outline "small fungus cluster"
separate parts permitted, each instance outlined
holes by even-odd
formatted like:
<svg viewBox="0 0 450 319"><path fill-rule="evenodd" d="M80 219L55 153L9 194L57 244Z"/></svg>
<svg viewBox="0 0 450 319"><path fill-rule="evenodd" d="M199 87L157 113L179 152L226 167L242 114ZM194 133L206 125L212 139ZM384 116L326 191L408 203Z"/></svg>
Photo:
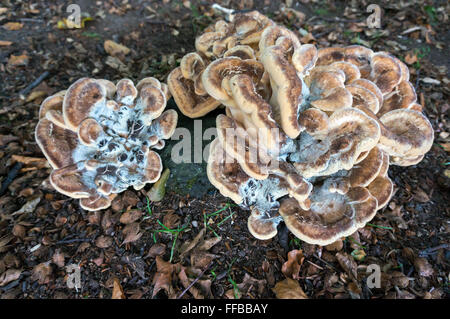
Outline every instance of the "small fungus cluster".
<svg viewBox="0 0 450 319"><path fill-rule="evenodd" d="M319 49L310 44L302 44L294 33L256 12L232 15L231 22L219 21L196 40L196 52L187 54L169 77L168 86L181 111L192 118L202 116L222 104L227 111L217 117L217 138L211 143L207 172L210 181L224 195L252 211L248 221L249 230L258 239L268 239L276 235L279 222L283 221L293 234L308 243L326 245L351 234L371 220L379 210L387 204L393 194L393 184L387 173L390 164L404 166L413 165L421 161L433 142L433 129L416 100L416 93L409 80L409 71L405 64L386 52L374 52L368 48L357 45Z"/></svg>
<svg viewBox="0 0 450 319"><path fill-rule="evenodd" d="M138 191L148 183L154 183L160 178L162 167L161 157L152 149L163 149L166 140L173 134L177 123L177 113L174 109L163 112L170 94L166 85L153 78L145 78L135 86L130 79L122 79L115 84L109 81L101 79L82 78L71 85L67 91L60 92L44 100L39 111L39 121L35 133L36 140L53 169L49 180L56 190L72 198L79 198L82 208L93 211L108 208L116 195L131 186Z"/></svg>

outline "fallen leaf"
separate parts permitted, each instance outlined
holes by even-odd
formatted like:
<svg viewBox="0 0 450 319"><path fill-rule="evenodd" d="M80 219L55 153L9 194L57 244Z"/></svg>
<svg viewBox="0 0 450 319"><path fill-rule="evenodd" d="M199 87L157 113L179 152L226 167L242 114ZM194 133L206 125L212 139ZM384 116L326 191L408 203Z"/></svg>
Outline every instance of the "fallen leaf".
<svg viewBox="0 0 450 319"><path fill-rule="evenodd" d="M422 190L423 189L417 188L414 193L414 199L422 203L425 203L429 201L430 200L429 196Z"/></svg>
<svg viewBox="0 0 450 319"><path fill-rule="evenodd" d="M57 265L57 266L62 268L63 267L65 266L65 262L64 261L65 257L64 253L57 249L53 255L52 258L52 262Z"/></svg>
<svg viewBox="0 0 450 319"><path fill-rule="evenodd" d="M50 264L50 262L45 262L37 265L33 268L31 277L32 281L36 281L37 280L39 284L46 284L50 281L50 277L52 273L52 268Z"/></svg>
<svg viewBox="0 0 450 319"><path fill-rule="evenodd" d="M274 288L272 288L273 291L278 299L308 299L308 297L304 292L297 281L289 278L286 279L277 283Z"/></svg>
<svg viewBox="0 0 450 319"><path fill-rule="evenodd" d="M178 272L178 277L180 280L180 281L184 288L188 288L192 281L193 280L190 280L186 274L185 267L181 267L181 269L179 273ZM192 285L189 289L189 291L195 299L202 299L206 298L202 295L201 291Z"/></svg>
<svg viewBox="0 0 450 319"><path fill-rule="evenodd" d="M167 228L172 229L176 228L178 225L180 221L180 216L176 214L176 213L172 211L164 215L163 222L163 223Z"/></svg>
<svg viewBox="0 0 450 319"><path fill-rule="evenodd" d="M14 31L21 30L23 28L23 24L18 22L8 22L3 25L4 28L10 31Z"/></svg>
<svg viewBox="0 0 450 319"><path fill-rule="evenodd" d="M344 270L351 278L353 281L357 281L357 265L353 258L351 257L346 253L342 253L338 252L337 254L336 252L336 257L340 265Z"/></svg>
<svg viewBox="0 0 450 319"><path fill-rule="evenodd" d="M153 285L154 285L152 297L153 299L157 295L160 290L164 290L169 298L175 298L175 292L172 286L172 276L175 268L174 265L169 262L164 261L161 257L157 256L156 259L156 263L157 271L154 276L153 281Z"/></svg>
<svg viewBox="0 0 450 319"><path fill-rule="evenodd" d="M158 244L154 244L150 249L147 255L147 257L155 258L156 256L160 256L164 254L166 247L166 245L162 243L156 243Z"/></svg>
<svg viewBox="0 0 450 319"><path fill-rule="evenodd" d="M93 21L93 18L88 16L81 18L81 19L79 24L75 23L75 21L70 20L66 18L62 18L64 19L58 21L57 24L57 28L60 29L80 29L85 27L85 23L89 21Z"/></svg>
<svg viewBox="0 0 450 319"><path fill-rule="evenodd" d="M9 41L6 41L0 40L0 46L8 46L12 45L13 42Z"/></svg>
<svg viewBox="0 0 450 319"><path fill-rule="evenodd" d="M112 299L126 299L123 289L118 278L116 276L113 280L113 286Z"/></svg>
<svg viewBox="0 0 450 319"><path fill-rule="evenodd" d="M289 252L288 253L288 259L282 266L281 272L288 278L291 278L297 280L299 279L299 274L301 266L304 260L304 256L303 255L302 250L293 250Z"/></svg>
<svg viewBox="0 0 450 319"><path fill-rule="evenodd" d="M360 261L364 260L364 259L366 255L365 251L362 249L356 249L354 250L353 250L351 254L354 258L356 260Z"/></svg>
<svg viewBox="0 0 450 319"><path fill-rule="evenodd" d="M340 239L339 239L333 243L326 246L325 247L326 250L331 252L338 251L342 250L343 246L343 241Z"/></svg>
<svg viewBox="0 0 450 319"><path fill-rule="evenodd" d="M50 166L45 158L29 157L20 155L12 155L11 159L16 162L19 162L30 166L37 167L38 169L47 167L51 167Z"/></svg>
<svg viewBox="0 0 450 319"><path fill-rule="evenodd" d="M131 50L125 46L121 44L119 44L111 40L106 40L104 43L104 48L105 50L110 56L119 58L124 56L128 54Z"/></svg>
<svg viewBox="0 0 450 319"><path fill-rule="evenodd" d="M14 226L12 232L13 235L21 239L23 239L25 237L26 233L26 229L23 225L17 224L15 225Z"/></svg>
<svg viewBox="0 0 450 319"><path fill-rule="evenodd" d="M5 285L19 278L22 272L22 270L18 269L9 269L0 275L0 287Z"/></svg>
<svg viewBox="0 0 450 319"><path fill-rule="evenodd" d="M419 274L421 276L428 277L432 275L433 273L433 269L426 258L419 257L414 260L414 266L416 270Z"/></svg>
<svg viewBox="0 0 450 319"><path fill-rule="evenodd" d="M16 215L27 213L32 213L35 209L39 203L41 199L40 197L37 197L29 201L21 207L22 208L12 214L13 216Z"/></svg>
<svg viewBox="0 0 450 319"><path fill-rule="evenodd" d="M21 54L23 55L17 55L19 56L12 55L9 57L8 64L10 66L24 66L28 65L29 61L29 56L25 54Z"/></svg>
<svg viewBox="0 0 450 319"><path fill-rule="evenodd" d="M135 223L128 224L122 231L122 233L125 237L125 238L122 244L123 245L127 243L133 242L138 240L143 234L144 233L140 232L140 227L139 223L135 222Z"/></svg>
<svg viewBox="0 0 450 319"><path fill-rule="evenodd" d="M411 65L418 61L417 55L413 53L409 52L411 53L407 53L407 55L405 57L405 62L410 65Z"/></svg>
<svg viewBox="0 0 450 319"><path fill-rule="evenodd" d="M113 242L113 238L109 236L104 235L100 235L96 240L95 243L98 248L107 248L111 246Z"/></svg>
<svg viewBox="0 0 450 319"><path fill-rule="evenodd" d="M124 224L130 224L136 221L143 216L143 211L139 209L131 209L122 214L120 218L120 222Z"/></svg>

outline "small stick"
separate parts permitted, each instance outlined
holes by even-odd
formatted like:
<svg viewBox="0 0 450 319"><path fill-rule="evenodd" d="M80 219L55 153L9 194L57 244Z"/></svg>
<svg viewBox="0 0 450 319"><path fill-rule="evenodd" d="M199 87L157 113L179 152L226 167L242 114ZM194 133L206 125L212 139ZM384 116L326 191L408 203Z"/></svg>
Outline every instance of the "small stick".
<svg viewBox="0 0 450 319"><path fill-rule="evenodd" d="M200 274L192 283L188 285L188 287L176 298L179 299L194 285L204 274L210 267L212 265L212 261Z"/></svg>
<svg viewBox="0 0 450 319"><path fill-rule="evenodd" d="M91 240L87 238L75 238L77 239L63 240L59 241L55 243L55 245L64 244L69 244L79 242L87 242Z"/></svg>
<svg viewBox="0 0 450 319"><path fill-rule="evenodd" d="M9 172L7 176L3 182L0 189L0 196L2 196L6 191L9 186L13 181L19 172L23 165L22 163L18 162L16 162L16 163Z"/></svg>
<svg viewBox="0 0 450 319"><path fill-rule="evenodd" d="M235 10L226 8L223 7L218 4L214 3L212 6L212 9L220 14L222 14L224 15L226 20L228 21L232 21L233 19L233 15L235 14Z"/></svg>
<svg viewBox="0 0 450 319"><path fill-rule="evenodd" d="M21 91L19 93L19 97L23 100L27 99L26 98L26 97L30 91L41 83L50 73L49 71L45 71L45 72L41 74L38 78L31 83L25 88Z"/></svg>
<svg viewBox="0 0 450 319"><path fill-rule="evenodd" d="M450 249L450 244L446 243L448 244L442 244L435 247L429 248L426 249L419 252L419 256L423 256L432 254L435 251L443 248L444 249Z"/></svg>

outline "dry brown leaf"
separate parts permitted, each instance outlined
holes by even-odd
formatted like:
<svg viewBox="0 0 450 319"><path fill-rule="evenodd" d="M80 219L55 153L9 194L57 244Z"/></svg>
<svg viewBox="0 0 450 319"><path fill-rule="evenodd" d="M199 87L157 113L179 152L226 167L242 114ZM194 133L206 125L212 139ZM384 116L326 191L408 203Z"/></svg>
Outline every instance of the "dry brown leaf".
<svg viewBox="0 0 450 319"><path fill-rule="evenodd" d="M340 239L339 239L333 243L326 246L325 247L326 250L331 252L338 251L342 250L343 246L343 241Z"/></svg>
<svg viewBox="0 0 450 319"><path fill-rule="evenodd" d="M65 257L64 253L57 249L53 255L52 260L52 262L58 266L59 267L64 267L65 263L64 261Z"/></svg>
<svg viewBox="0 0 450 319"><path fill-rule="evenodd" d="M244 295L248 294L254 287L257 294L257 295L261 295L263 292L266 286L266 280L262 279L261 280L253 278L249 274L245 273L242 283L237 285L238 287L240 292Z"/></svg>
<svg viewBox="0 0 450 319"><path fill-rule="evenodd" d="M0 46L8 46L12 45L13 42L9 41L6 41L0 40Z"/></svg>
<svg viewBox="0 0 450 319"><path fill-rule="evenodd" d="M184 288L186 288L191 284L192 280L189 279L186 273L185 268L186 267L181 267L181 269L179 273L178 272L178 277ZM205 298L202 294L200 290L195 287L194 288L194 285L189 288L189 291L195 299L203 299Z"/></svg>
<svg viewBox="0 0 450 319"><path fill-rule="evenodd" d="M417 188L414 193L414 199L422 203L425 203L429 201L430 200L429 196L422 190L423 189Z"/></svg>
<svg viewBox="0 0 450 319"><path fill-rule="evenodd" d="M113 242L113 238L109 236L104 235L100 235L96 240L95 243L98 248L103 248L103 249L107 248L111 246Z"/></svg>
<svg viewBox="0 0 450 319"><path fill-rule="evenodd" d="M158 255L156 258L156 263L157 271L154 276L153 281L154 286L153 291L152 297L155 297L162 288L166 293L169 298L175 298L175 292L172 286L172 276L175 269L175 265L165 261L160 257Z"/></svg>
<svg viewBox="0 0 450 319"><path fill-rule="evenodd" d="M8 64L10 66L24 66L28 65L29 61L29 56L25 54L21 54L23 55L17 55L19 56L12 55L9 57Z"/></svg>
<svg viewBox="0 0 450 319"><path fill-rule="evenodd" d="M278 299L308 299L308 297L304 292L297 281L289 278L286 279L277 283L274 288L272 288L273 291Z"/></svg>
<svg viewBox="0 0 450 319"><path fill-rule="evenodd" d="M409 52L405 57L405 62L409 65L411 65L418 61L417 55L411 52Z"/></svg>
<svg viewBox="0 0 450 319"><path fill-rule="evenodd" d="M357 265L353 258L354 257L352 257L346 253L340 253L340 252L336 254L336 257L338 261L341 266L354 282L357 281Z"/></svg>
<svg viewBox="0 0 450 319"><path fill-rule="evenodd" d="M209 265L214 259L218 257L218 255L212 254L202 250L201 250L196 249L192 251L190 258L191 266L195 268L199 268L203 269Z"/></svg>
<svg viewBox="0 0 450 319"><path fill-rule="evenodd" d="M107 53L111 56L120 58L126 55L130 52L130 49L125 46L121 44L119 44L111 40L106 40L104 43L104 48Z"/></svg>
<svg viewBox="0 0 450 319"><path fill-rule="evenodd" d="M33 268L31 277L32 281L36 281L37 280L39 284L46 284L50 281L50 277L52 273L52 268L50 264L50 262L45 262L37 265Z"/></svg>
<svg viewBox="0 0 450 319"><path fill-rule="evenodd" d="M182 244L179 250L181 259L187 252L188 252L194 248L203 238L206 232L206 228L202 228L198 234L196 235L192 241L188 241Z"/></svg>
<svg viewBox="0 0 450 319"><path fill-rule="evenodd" d="M440 144L447 153L450 153L450 143L440 143Z"/></svg>
<svg viewBox="0 0 450 319"><path fill-rule="evenodd" d="M162 243L156 243L158 244L154 244L150 249L147 255L147 257L155 258L156 256L160 256L164 254L166 247L166 245Z"/></svg>
<svg viewBox="0 0 450 319"><path fill-rule="evenodd" d="M22 270L18 269L8 269L8 270L1 274L0 277L0 287L5 285L19 278L22 272Z"/></svg>
<svg viewBox="0 0 450 319"><path fill-rule="evenodd" d="M130 224L136 221L143 216L143 211L139 209L131 209L122 214L120 218L120 222L124 224Z"/></svg>
<svg viewBox="0 0 450 319"><path fill-rule="evenodd" d="M23 24L18 22L10 22L6 23L2 26L7 30L12 31L16 31L21 29L23 28Z"/></svg>
<svg viewBox="0 0 450 319"><path fill-rule="evenodd" d="M41 199L40 197L35 197L37 198L31 199L25 204L17 211L12 214L13 216L22 214L27 213L31 213L35 210Z"/></svg>
<svg viewBox="0 0 450 319"><path fill-rule="evenodd" d="M297 280L299 279L299 274L301 266L304 260L304 256L303 255L302 250L293 250L288 253L288 259L282 266L281 272L288 278L291 278Z"/></svg>
<svg viewBox="0 0 450 319"><path fill-rule="evenodd" d="M419 274L421 276L428 277L432 275L434 271L433 270L432 266L431 266L426 258L419 257L414 260L414 266L416 270Z"/></svg>
<svg viewBox="0 0 450 319"><path fill-rule="evenodd" d="M139 223L135 222L135 223L128 224L122 231L122 233L125 237L125 238L122 244L123 245L127 243L133 242L138 240L143 234L144 233L140 232L140 227Z"/></svg>
<svg viewBox="0 0 450 319"><path fill-rule="evenodd" d="M113 280L113 286L112 299L126 299L123 289L118 278L116 276Z"/></svg>
<svg viewBox="0 0 450 319"><path fill-rule="evenodd" d="M19 238L23 239L25 237L26 233L26 228L23 226L19 224L15 224L17 225L14 225L12 232L13 235Z"/></svg>
<svg viewBox="0 0 450 319"><path fill-rule="evenodd" d="M16 162L19 162L23 164L28 165L39 168L50 167L47 160L44 158L30 157L18 155L12 155L11 159Z"/></svg>
<svg viewBox="0 0 450 319"><path fill-rule="evenodd" d="M180 221L180 216L178 215L174 212L170 212L166 214L165 215L163 219L163 223L167 228L172 229L176 228L179 225Z"/></svg>

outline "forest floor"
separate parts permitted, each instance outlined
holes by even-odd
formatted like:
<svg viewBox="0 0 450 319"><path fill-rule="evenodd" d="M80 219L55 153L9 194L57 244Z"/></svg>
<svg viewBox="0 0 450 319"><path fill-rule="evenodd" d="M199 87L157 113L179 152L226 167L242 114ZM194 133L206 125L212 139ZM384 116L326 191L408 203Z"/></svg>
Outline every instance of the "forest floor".
<svg viewBox="0 0 450 319"><path fill-rule="evenodd" d="M50 169L34 138L40 104L45 97L66 88L79 78L87 76L115 81L127 77L135 80L152 75L163 81L184 55L194 50L194 39L206 26L219 18L211 9L212 1L95 1L77 0L82 12L91 17L82 29L57 28L68 14L62 1L0 1L0 238L0 298L275 298L273 287L287 277L281 270L291 250L288 266L296 279L291 291L302 289L308 298L449 298L450 262L450 194L449 55L449 6L447 1L409 1L407 5L392 1L319 1L237 0L217 1L224 6L238 10L255 8L296 32L304 43L312 43L318 46L361 44L371 47L375 51L389 51L407 63L420 101L435 130L435 143L419 165L408 167L391 166L389 175L395 184L395 193L389 205L366 226L355 234L330 247L322 247L301 242L281 226L278 236L268 241L257 241L247 230L248 212L234 205L206 182L202 192L179 191L169 186L162 202L148 202L146 195L150 185L140 191L126 191L118 196L111 208L98 212L87 212L80 208L78 201L54 191L48 181ZM380 30L366 27L367 4L377 2L383 10ZM382 271L381 288L369 288L366 283L370 264L379 265ZM109 56L104 47L105 40L112 40L129 48L130 52L120 58ZM66 267L75 264L81 268L81 290L67 287L70 276ZM41 75L46 75L38 86L28 91L24 90ZM189 291L183 292L193 280L197 280Z"/></svg>

